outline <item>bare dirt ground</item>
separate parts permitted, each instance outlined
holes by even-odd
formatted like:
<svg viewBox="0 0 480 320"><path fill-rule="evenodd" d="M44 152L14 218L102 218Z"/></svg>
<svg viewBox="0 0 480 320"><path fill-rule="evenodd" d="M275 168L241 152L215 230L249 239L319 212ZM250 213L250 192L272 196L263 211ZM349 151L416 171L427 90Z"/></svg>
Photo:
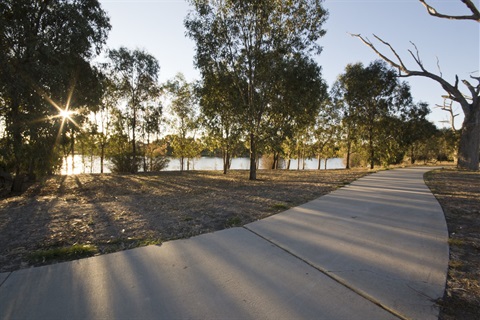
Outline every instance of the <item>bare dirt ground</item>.
<svg viewBox="0 0 480 320"><path fill-rule="evenodd" d="M0 198L0 272L4 272L117 251L174 239L185 238L204 233L245 224L268 216L324 195L367 174L366 170L331 170L325 171L259 171L258 181L248 181L248 171L232 171L226 176L218 172L163 172L154 174L120 175L109 174L99 175L55 176L44 182L33 185L22 195ZM440 320L463 319L478 319L480 306L480 173L464 172L452 169L426 173L426 182L439 201L445 213L450 235L450 263L445 297L438 303L442 306ZM74 248L69 251L59 251L66 248Z"/></svg>
<svg viewBox="0 0 480 320"><path fill-rule="evenodd" d="M480 172L473 172L459 171L455 169L445 169L427 173L425 177L428 185L440 203L444 211L448 227L449 234L450 256L449 269L445 294L443 299L439 302L442 307L440 320L467 319L480 319Z"/></svg>
<svg viewBox="0 0 480 320"><path fill-rule="evenodd" d="M18 269L69 260L91 255L108 253L150 244L156 244L169 240L189 237L204 233L245 224L271 215L326 194L368 173L364 170L283 171L259 171L257 181L248 181L248 171L233 171L226 175L212 171L182 172L164 172L152 174L122 175L108 174L64 176L55 176L44 182L32 186L22 195L0 200L0 272L12 271Z"/></svg>

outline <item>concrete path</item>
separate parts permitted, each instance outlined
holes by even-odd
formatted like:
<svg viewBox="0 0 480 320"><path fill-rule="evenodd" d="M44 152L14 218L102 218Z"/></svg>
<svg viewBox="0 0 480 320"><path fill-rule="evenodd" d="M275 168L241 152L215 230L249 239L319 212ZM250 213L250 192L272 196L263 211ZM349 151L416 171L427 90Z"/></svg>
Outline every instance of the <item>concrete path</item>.
<svg viewBox="0 0 480 320"><path fill-rule="evenodd" d="M427 167L379 172L363 178L348 186L311 202L241 228L233 228L184 240L171 241L159 246L150 246L76 261L0 274L0 319L436 319L439 313L434 301L443 296L448 264L448 235L442 209L422 180Z"/></svg>

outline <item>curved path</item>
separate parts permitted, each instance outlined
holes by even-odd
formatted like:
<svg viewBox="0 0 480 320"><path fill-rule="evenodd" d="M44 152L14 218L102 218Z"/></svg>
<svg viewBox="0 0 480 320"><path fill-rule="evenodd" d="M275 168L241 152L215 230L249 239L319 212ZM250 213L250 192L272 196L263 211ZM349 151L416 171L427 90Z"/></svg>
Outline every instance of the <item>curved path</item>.
<svg viewBox="0 0 480 320"><path fill-rule="evenodd" d="M442 209L423 181L423 174L432 168L420 167L379 172L360 179L350 185L303 205L240 228L234 228L186 239L76 261L0 274L0 319L8 319L287 319L437 319L439 310L434 302L443 295L448 265L448 235Z"/></svg>

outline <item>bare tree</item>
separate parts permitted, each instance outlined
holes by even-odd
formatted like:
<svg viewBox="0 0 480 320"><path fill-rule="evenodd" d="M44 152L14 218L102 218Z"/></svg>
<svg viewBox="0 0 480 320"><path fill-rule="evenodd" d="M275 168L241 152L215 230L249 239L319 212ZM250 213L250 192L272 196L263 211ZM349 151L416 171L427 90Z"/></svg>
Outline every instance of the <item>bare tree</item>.
<svg viewBox="0 0 480 320"><path fill-rule="evenodd" d="M415 61L420 70L412 70L407 68L400 56L388 42L375 35L374 36L377 40L387 47L395 57L395 61L389 58L378 50L372 42L367 38L362 37L359 33L351 35L358 38L384 60L392 66L397 69L400 77L420 76L429 78L440 84L447 93L449 99L460 104L465 117L460 132L460 140L458 150L458 167L462 169L475 170L479 170L480 135L480 77L471 76L472 79L478 81L476 87L467 80L461 81L468 90L468 94L463 93L459 88L459 79L456 75L454 85L443 78L442 74L438 75L427 70L422 62L416 45L412 42L415 52L408 50L408 51ZM459 20L472 20L480 22L480 13L471 0L461 0L473 14L469 16L456 16L438 13L435 9L422 0L418 0L427 8L429 14L436 17Z"/></svg>
<svg viewBox="0 0 480 320"><path fill-rule="evenodd" d="M449 120L445 120L440 122L448 123L453 131L456 132L457 130L455 124L455 119L459 114L454 112L456 112L453 107L453 101L449 99L449 96L442 96L443 99L444 97L444 101L443 105L436 104L436 107L441 109L449 114Z"/></svg>
<svg viewBox="0 0 480 320"><path fill-rule="evenodd" d="M474 20L478 22L480 22L480 13L473 2L470 0L461 0L468 8L472 13L472 15L468 16L466 15L456 16L445 14L438 13L437 10L428 4L423 0L419 0L426 8L429 14L436 17L449 19L456 20Z"/></svg>

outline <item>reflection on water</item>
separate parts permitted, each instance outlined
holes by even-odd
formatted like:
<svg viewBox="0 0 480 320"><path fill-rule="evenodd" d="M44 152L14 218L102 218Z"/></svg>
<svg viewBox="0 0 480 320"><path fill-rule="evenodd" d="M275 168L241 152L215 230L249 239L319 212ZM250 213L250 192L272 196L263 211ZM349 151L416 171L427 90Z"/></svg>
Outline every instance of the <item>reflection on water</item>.
<svg viewBox="0 0 480 320"><path fill-rule="evenodd" d="M71 156L64 160L61 169L61 174L100 173L100 158L79 155L75 155L73 163ZM214 157L201 157L199 158L191 159L189 165L190 170L223 170L223 162L222 158ZM295 159L291 159L290 170L297 170L298 168L308 170L314 170L318 168L318 159L306 159L299 162ZM248 170L250 165L249 158L233 158L231 168L233 170ZM341 169L345 168L342 158L334 158L327 161L327 169ZM169 163L165 171L176 171L180 170L180 163L179 159L172 158ZM106 158L104 161L104 173L110 173L111 162ZM326 167L322 158L320 165L322 170ZM264 169L263 165L263 161L260 161L259 169ZM186 159L184 168L187 168Z"/></svg>

